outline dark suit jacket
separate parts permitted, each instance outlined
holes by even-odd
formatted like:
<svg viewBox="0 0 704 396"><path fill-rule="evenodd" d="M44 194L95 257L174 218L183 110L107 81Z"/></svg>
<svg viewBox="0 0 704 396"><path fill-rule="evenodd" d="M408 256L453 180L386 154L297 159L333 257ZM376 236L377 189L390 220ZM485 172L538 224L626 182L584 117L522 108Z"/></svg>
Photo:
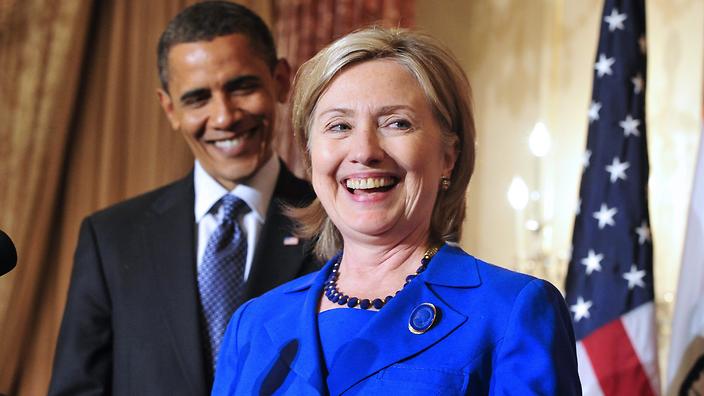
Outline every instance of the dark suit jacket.
<svg viewBox="0 0 704 396"><path fill-rule="evenodd" d="M202 346L208 341L201 333L196 270L193 173L172 184L101 211L85 219L81 228L68 297L58 342L49 395L115 394L120 395L208 395L213 377L208 369ZM247 284L247 296L254 297L278 285L319 268L303 241L296 246L284 246L283 239L291 234L291 221L282 214L280 203L298 204L312 200L314 194L309 184L294 177L282 164L281 169L258 244Z"/></svg>
<svg viewBox="0 0 704 396"><path fill-rule="evenodd" d="M213 395L431 395L581 395L574 336L569 313L561 294L548 282L491 265L469 255L458 248L445 245L433 258L426 269L400 292L358 331L353 333L340 329L338 334L348 342L338 349L328 372L322 354L318 333L318 307L324 283L330 272L330 262L318 272L290 282L244 304L233 315L221 347ZM421 334L413 334L408 327L413 309L423 303L433 303L438 312L433 326Z"/></svg>

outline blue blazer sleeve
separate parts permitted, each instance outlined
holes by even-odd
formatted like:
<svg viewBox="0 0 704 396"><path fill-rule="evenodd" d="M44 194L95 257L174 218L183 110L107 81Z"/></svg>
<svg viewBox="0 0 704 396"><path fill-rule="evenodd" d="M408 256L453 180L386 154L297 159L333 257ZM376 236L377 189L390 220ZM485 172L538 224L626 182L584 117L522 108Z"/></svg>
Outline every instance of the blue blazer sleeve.
<svg viewBox="0 0 704 396"><path fill-rule="evenodd" d="M556 288L547 282L536 279L525 286L517 297L511 313L505 334L497 347L494 374L491 381L490 394L501 395L581 395L581 387L578 377L573 374L577 372L577 363L575 351L575 339L570 317L561 294Z"/></svg>

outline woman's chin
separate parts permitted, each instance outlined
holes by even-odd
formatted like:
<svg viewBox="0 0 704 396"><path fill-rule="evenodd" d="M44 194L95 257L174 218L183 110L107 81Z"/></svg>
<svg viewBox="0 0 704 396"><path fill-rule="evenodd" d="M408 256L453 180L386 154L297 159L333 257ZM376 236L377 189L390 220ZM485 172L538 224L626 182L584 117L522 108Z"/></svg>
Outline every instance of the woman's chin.
<svg viewBox="0 0 704 396"><path fill-rule="evenodd" d="M356 239L368 237L369 238L388 238L393 239L394 235L401 234L403 230L399 230L397 226L398 222L394 218L390 218L388 211L381 216L358 215L348 219L342 227L338 226L344 238L345 237L352 237Z"/></svg>

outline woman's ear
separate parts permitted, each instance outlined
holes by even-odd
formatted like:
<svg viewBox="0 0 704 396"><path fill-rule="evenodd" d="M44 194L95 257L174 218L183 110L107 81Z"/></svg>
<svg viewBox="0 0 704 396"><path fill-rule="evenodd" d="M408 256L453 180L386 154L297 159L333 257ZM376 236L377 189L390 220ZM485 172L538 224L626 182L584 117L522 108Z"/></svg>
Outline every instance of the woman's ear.
<svg viewBox="0 0 704 396"><path fill-rule="evenodd" d="M452 142L445 151L443 171L442 175L446 177L450 178L459 154L459 140L456 134L453 133L452 137Z"/></svg>

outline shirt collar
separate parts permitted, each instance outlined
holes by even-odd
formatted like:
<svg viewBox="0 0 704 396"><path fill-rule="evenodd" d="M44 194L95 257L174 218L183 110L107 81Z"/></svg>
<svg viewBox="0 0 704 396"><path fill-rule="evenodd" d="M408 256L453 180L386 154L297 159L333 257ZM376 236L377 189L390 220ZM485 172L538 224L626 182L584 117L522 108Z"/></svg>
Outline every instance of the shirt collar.
<svg viewBox="0 0 704 396"><path fill-rule="evenodd" d="M280 170L279 158L274 154L257 172L245 181L237 185L232 191L228 191L203 169L199 161L195 160L194 178L195 200L194 212L196 223L200 222L203 217L208 214L221 197L229 192L246 202L259 221L263 224Z"/></svg>

